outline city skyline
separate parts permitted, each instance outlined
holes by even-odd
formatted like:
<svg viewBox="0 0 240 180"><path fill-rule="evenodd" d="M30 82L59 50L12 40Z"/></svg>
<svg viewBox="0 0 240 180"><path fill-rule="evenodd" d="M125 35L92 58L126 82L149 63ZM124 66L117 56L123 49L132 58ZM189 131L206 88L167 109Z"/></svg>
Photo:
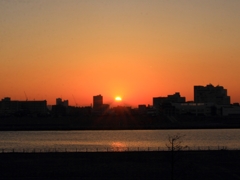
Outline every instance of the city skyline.
<svg viewBox="0 0 240 180"><path fill-rule="evenodd" d="M186 96L180 96L183 95L179 92L175 91L175 93L173 94L169 94L166 96L159 96L151 97L152 101L152 102L147 104L145 103L140 103L134 106L123 101L122 97L120 96L116 96L110 101L104 101L103 98L102 94L94 95L92 97L92 102L90 102L90 106L94 108L95 109L107 108L117 106L139 107L139 105L148 105L153 106L159 103L159 102L163 103L164 102L171 102L169 101L180 103L190 102L199 103L213 103L225 105L235 104L235 103L239 104L239 102L231 102L231 97L228 93L228 90L223 87L218 85L216 86L209 84L205 85L207 86L199 85L193 87L194 89L193 93L194 99L192 100L186 100ZM53 104L49 103L46 99L42 99L39 101L45 101L48 102L47 105L62 105L67 107L68 105L78 107L84 107L84 105L79 104L78 105L73 95L72 99L73 97L74 102L70 103L69 104L69 99L67 99L63 100L62 97L56 97L55 99L55 103ZM12 101L10 100L17 101L22 101L19 99L13 99L8 96L6 96L1 99L3 100ZM40 100L39 99L35 99L31 100L27 96L25 92L25 98L27 98L23 101L30 101L30 102L38 101Z"/></svg>
<svg viewBox="0 0 240 180"><path fill-rule="evenodd" d="M22 100L46 99L49 104L54 104L57 97L69 100L70 105L89 106L92 102L92 96L101 93L104 97L104 102L108 104L114 101L115 97L120 96L125 103L135 107L139 104L152 104L152 97L163 96L179 92L189 101L193 100L193 86L210 84L224 86L231 97L231 103L240 102L240 77L238 73L240 65L240 10L240 1L234 0L191 1L181 0L166 1L150 0L126 0L120 1L98 0L81 1L77 0L43 1L31 0L33 1L0 1L0 19L1 23L0 36L0 97L7 97Z"/></svg>

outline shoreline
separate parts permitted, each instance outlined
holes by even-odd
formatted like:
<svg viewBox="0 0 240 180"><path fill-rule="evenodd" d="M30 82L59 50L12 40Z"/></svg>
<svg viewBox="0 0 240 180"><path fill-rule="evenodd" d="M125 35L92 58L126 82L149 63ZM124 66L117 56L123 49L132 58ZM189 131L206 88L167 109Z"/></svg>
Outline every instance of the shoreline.
<svg viewBox="0 0 240 180"><path fill-rule="evenodd" d="M16 125L12 125L10 126L2 126L0 127L0 131L88 131L107 130L176 130L201 129L239 129L240 127L240 125L214 125L189 125L185 126L181 125L172 125L153 127L141 127L137 128L131 127L128 128L128 127L121 128L117 127L77 127L57 126L47 126L49 125L41 126L42 125L36 126L32 126Z"/></svg>

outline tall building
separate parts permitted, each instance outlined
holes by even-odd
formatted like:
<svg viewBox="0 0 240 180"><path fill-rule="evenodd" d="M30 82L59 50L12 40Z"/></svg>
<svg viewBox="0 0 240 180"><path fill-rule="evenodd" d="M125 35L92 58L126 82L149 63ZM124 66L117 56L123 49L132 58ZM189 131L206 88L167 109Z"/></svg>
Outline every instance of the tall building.
<svg viewBox="0 0 240 180"><path fill-rule="evenodd" d="M101 109L103 105L103 96L99 95L95 95L97 96L93 96L93 109Z"/></svg>
<svg viewBox="0 0 240 180"><path fill-rule="evenodd" d="M230 104L230 96L227 95L227 89L224 89L223 86L217 86L215 87L211 84L210 84L206 86L194 86L194 102L197 103L215 103L221 105Z"/></svg>

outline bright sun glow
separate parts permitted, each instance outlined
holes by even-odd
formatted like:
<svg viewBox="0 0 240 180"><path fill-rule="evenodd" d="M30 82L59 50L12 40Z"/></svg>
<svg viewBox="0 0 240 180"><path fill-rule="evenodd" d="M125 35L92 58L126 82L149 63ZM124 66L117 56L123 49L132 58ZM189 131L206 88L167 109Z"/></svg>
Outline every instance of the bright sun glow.
<svg viewBox="0 0 240 180"><path fill-rule="evenodd" d="M121 101L123 99L119 96L118 96L114 99L117 101Z"/></svg>

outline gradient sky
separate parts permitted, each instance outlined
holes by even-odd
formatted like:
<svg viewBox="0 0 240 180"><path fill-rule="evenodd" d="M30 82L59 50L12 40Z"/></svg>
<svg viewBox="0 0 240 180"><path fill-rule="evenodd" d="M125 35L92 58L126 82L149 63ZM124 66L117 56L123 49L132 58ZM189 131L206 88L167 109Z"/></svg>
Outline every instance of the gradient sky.
<svg viewBox="0 0 240 180"><path fill-rule="evenodd" d="M231 102L240 102L240 0L234 0L115 0L0 0L0 98L9 97L14 100L25 100L27 95L28 100L47 100L49 104L55 104L55 99L59 97L69 100L71 105L85 106L91 104L93 95L103 94L104 103L111 103L117 95L121 96L125 104L133 106L140 104L152 104L152 97L165 96L179 92L189 100L193 100L193 86L211 84L224 86L231 97Z"/></svg>

